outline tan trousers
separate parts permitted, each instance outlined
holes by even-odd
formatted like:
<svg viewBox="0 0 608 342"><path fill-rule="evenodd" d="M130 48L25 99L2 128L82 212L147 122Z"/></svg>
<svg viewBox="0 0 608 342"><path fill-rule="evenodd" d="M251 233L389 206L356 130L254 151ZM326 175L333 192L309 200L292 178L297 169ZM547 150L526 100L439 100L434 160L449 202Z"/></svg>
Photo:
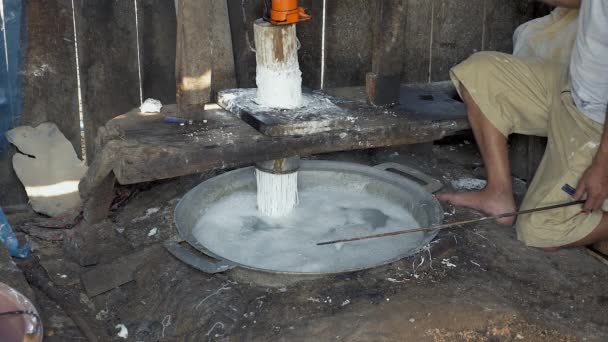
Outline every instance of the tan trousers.
<svg viewBox="0 0 608 342"><path fill-rule="evenodd" d="M547 149L522 205L522 209L529 209L571 201L572 197L562 190L564 183L576 187L579 180L594 158L603 132L603 126L583 115L573 102L569 88L569 77L563 74L563 67L537 58L523 58L496 52L479 52L451 70L451 78L458 90L462 84L488 119L505 137L513 133L548 137ZM598 226L603 214L602 210L583 215L579 206L574 206L522 216L517 221L518 238L528 245L536 247L557 247L577 242L591 233Z"/></svg>

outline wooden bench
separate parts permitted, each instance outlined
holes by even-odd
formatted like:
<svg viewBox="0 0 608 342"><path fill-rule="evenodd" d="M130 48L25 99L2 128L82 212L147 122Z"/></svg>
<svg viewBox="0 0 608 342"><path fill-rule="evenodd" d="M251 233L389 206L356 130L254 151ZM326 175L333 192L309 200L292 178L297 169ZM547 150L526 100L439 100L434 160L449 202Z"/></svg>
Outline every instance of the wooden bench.
<svg viewBox="0 0 608 342"><path fill-rule="evenodd" d="M353 150L432 142L469 128L463 103L455 100L455 92L449 83L442 82L433 84L403 86L401 90L402 105L386 109L367 105L364 87L337 88L326 91L327 96L354 119L351 127L311 135L272 137L262 134L237 116L217 106L208 106L208 110L192 115L193 123L183 125L164 122L163 117L176 115L176 105L165 106L160 114L143 114L136 109L112 119L103 127L99 129L95 146L96 154L86 175L80 183L80 192L85 204L85 220L91 224L103 220L107 215L113 198L115 182L125 185L183 176L218 169L231 168L296 155L304 156L330 152Z"/></svg>

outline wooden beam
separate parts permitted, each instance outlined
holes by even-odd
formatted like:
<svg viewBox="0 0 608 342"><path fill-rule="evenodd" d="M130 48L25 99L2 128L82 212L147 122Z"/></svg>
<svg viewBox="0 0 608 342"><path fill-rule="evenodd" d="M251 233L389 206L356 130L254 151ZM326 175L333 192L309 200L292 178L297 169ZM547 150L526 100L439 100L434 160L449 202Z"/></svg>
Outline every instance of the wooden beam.
<svg viewBox="0 0 608 342"><path fill-rule="evenodd" d="M134 1L97 0L95 1L75 1L76 9L77 32L79 44L79 53L81 64L81 74L84 124L85 132L87 161L92 160L96 152L94 147L98 129L104 125L109 120L122 113L140 105L140 86L138 60L137 36Z"/></svg>
<svg viewBox="0 0 608 342"><path fill-rule="evenodd" d="M175 2L166 0L138 0L139 8L139 18L142 73L142 83L144 99L149 98L159 99L163 104L176 103L176 87L175 76L176 54L176 32L177 28Z"/></svg>
<svg viewBox="0 0 608 342"><path fill-rule="evenodd" d="M24 1L26 22L23 26L27 28L24 60L22 70L23 113L20 124L36 126L44 122L54 122L72 144L77 154L81 156L81 141L80 122L78 104L78 91L76 67L76 58L71 0Z"/></svg>
<svg viewBox="0 0 608 342"><path fill-rule="evenodd" d="M204 104L211 102L212 58L212 37L211 0L179 0L177 11L177 36L176 69L177 98L178 114L183 117L190 116L189 112L198 112L204 110Z"/></svg>

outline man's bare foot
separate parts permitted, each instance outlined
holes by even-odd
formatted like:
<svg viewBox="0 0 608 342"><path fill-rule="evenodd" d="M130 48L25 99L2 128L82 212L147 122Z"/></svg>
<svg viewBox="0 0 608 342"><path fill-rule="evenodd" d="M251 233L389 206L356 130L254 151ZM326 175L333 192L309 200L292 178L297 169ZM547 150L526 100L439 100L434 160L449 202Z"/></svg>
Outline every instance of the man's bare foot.
<svg viewBox="0 0 608 342"><path fill-rule="evenodd" d="M437 197L441 202L446 202L458 207L464 207L474 209L490 215L495 215L514 212L516 211L515 202L512 193L500 193L484 190L483 191L454 193L446 193L438 194ZM515 217L510 217L497 220L498 223L504 225L512 225L515 221Z"/></svg>

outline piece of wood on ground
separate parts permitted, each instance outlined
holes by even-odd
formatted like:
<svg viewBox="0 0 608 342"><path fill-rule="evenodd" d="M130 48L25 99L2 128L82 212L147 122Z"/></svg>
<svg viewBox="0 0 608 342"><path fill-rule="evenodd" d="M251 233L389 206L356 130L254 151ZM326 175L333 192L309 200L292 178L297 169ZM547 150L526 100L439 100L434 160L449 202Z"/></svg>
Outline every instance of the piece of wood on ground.
<svg viewBox="0 0 608 342"><path fill-rule="evenodd" d="M82 266L90 266L105 263L115 259L117 255L125 255L132 251L132 247L123 235L118 233L116 224L106 221L93 225L84 221L76 227L70 230L65 231L64 244L64 251L67 256Z"/></svg>
<svg viewBox="0 0 608 342"><path fill-rule="evenodd" d="M78 284L80 281L80 275L84 270L85 268L71 261L63 259L53 259L49 260L41 260L40 264L46 271L48 276L55 286L68 286Z"/></svg>
<svg viewBox="0 0 608 342"><path fill-rule="evenodd" d="M53 285L46 273L35 257L32 256L19 265L30 285L37 288L41 291L51 300L61 307L65 312L73 321L88 341L94 342L101 341L110 341L112 340L103 326L95 317L96 313L86 305L82 303L82 297L84 294L77 292L65 287L58 287Z"/></svg>
<svg viewBox="0 0 608 342"><path fill-rule="evenodd" d="M113 173L110 173L102 182L91 194L91 196L87 197L84 204L84 211L83 216L85 221L89 224L96 224L101 222L106 218L109 213L111 205L114 199L115 194L114 190L116 179Z"/></svg>
<svg viewBox="0 0 608 342"><path fill-rule="evenodd" d="M155 245L129 255L120 258L107 264L99 265L92 270L82 274L81 279L84 287L89 297L93 297L104 293L134 280L134 275L136 271L141 265L147 261L149 256L158 253L163 247L159 245Z"/></svg>

